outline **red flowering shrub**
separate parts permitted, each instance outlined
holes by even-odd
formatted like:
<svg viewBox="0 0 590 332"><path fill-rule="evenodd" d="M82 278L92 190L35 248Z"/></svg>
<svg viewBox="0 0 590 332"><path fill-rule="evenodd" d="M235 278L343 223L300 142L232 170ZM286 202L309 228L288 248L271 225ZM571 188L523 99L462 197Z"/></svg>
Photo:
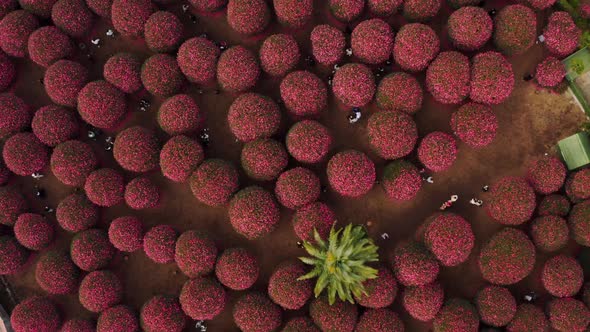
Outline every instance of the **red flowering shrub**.
<svg viewBox="0 0 590 332"><path fill-rule="evenodd" d="M190 95L184 94L177 94L165 100L161 105L158 111L157 118L158 123L161 129L171 136L195 132L199 130L204 121L204 116L196 102Z"/></svg>
<svg viewBox="0 0 590 332"><path fill-rule="evenodd" d="M482 248L480 253L478 262L481 273L484 279L492 283L502 285L508 285L516 283L528 276L531 272L534 266L535 260L535 247L524 232L513 228L507 227L494 234Z"/></svg>
<svg viewBox="0 0 590 332"><path fill-rule="evenodd" d="M56 211L56 218L59 225L65 230L69 232L76 233L90 228L98 223L100 211L98 207L88 200L88 198L83 194L73 193L62 200L58 205Z"/></svg>
<svg viewBox="0 0 590 332"><path fill-rule="evenodd" d="M10 323L12 328L16 332L52 331L56 331L60 328L62 321L57 307L49 298L37 296L32 296L17 304L12 311L10 318Z"/></svg>
<svg viewBox="0 0 590 332"><path fill-rule="evenodd" d="M151 298L142 305L140 313L140 324L142 329L146 332L182 332L186 325L186 318L184 313L177 298L162 295L158 295Z"/></svg>
<svg viewBox="0 0 590 332"><path fill-rule="evenodd" d="M398 332L404 332L404 325L398 314L389 309L383 308L385 309L370 309L364 312L360 317L355 329L358 332L379 332L383 331Z"/></svg>
<svg viewBox="0 0 590 332"><path fill-rule="evenodd" d="M137 210L156 207L158 205L160 198L159 188L148 178L144 177L137 177L130 181L126 186L124 196L126 204L131 208Z"/></svg>
<svg viewBox="0 0 590 332"><path fill-rule="evenodd" d="M549 322L542 309L534 305L525 303L518 306L515 314L512 320L507 327L507 332L519 332L523 331L538 332L544 332L548 331L549 327Z"/></svg>
<svg viewBox="0 0 590 332"><path fill-rule="evenodd" d="M417 168L411 163L401 159L392 162L386 165L383 171L382 185L387 196L393 200L406 201L413 199L415 197L422 186L422 179Z"/></svg>
<svg viewBox="0 0 590 332"><path fill-rule="evenodd" d="M498 126L498 121L492 109L487 105L469 102L460 107L452 115L450 124L455 135L466 144L474 148L480 148L488 145L495 139Z"/></svg>
<svg viewBox="0 0 590 332"><path fill-rule="evenodd" d="M569 239L569 229L565 219L554 215L548 215L546 216L542 216L534 219L531 225L531 237L537 248L543 251L548 252L556 251L564 247L567 243Z"/></svg>
<svg viewBox="0 0 590 332"><path fill-rule="evenodd" d="M206 235L193 230L189 230L181 234L176 242L175 255L175 261L181 271L190 278L208 274L214 270L215 262L217 258L218 250L213 240Z"/></svg>
<svg viewBox="0 0 590 332"><path fill-rule="evenodd" d="M470 6L460 8L452 13L448 19L447 26L449 37L455 46L459 49L465 51L473 51L478 49L485 45L492 35L493 27L492 19L484 9L480 7Z"/></svg>
<svg viewBox="0 0 590 332"><path fill-rule="evenodd" d="M117 53L109 58L106 62L103 68L103 75L104 79L125 93L134 93L138 91L142 88L142 84L140 75L141 67L141 63L135 55L130 53Z"/></svg>
<svg viewBox="0 0 590 332"><path fill-rule="evenodd" d="M220 49L210 40L200 37L195 37L186 40L179 48L177 56L177 61L181 71L191 83L204 84L212 82L215 78L217 61L220 55Z"/></svg>
<svg viewBox="0 0 590 332"><path fill-rule="evenodd" d="M255 55L250 50L238 45L228 49L221 54L217 63L216 73L218 82L222 89L231 92L243 92L255 86L260 76L260 69ZM240 2L245 0L236 0Z"/></svg>
<svg viewBox="0 0 590 332"><path fill-rule="evenodd" d="M573 298L558 298L550 301L547 307L547 311L549 316L549 320L552 328L560 332L573 331L584 331L590 323L590 312L583 302L580 301Z"/></svg>
<svg viewBox="0 0 590 332"><path fill-rule="evenodd" d="M329 151L332 143L332 137L329 131L325 126L318 122L313 120L304 120L294 124L287 133L285 141L287 150L291 156L301 163L316 163L322 161Z"/></svg>
<svg viewBox="0 0 590 332"><path fill-rule="evenodd" d="M0 138L5 138L24 130L28 126L31 124L32 114L28 105L19 97L11 93L2 93L0 96L0 107L4 110L3 115L0 119Z"/></svg>
<svg viewBox="0 0 590 332"><path fill-rule="evenodd" d="M228 0L189 0L189 2L197 11L204 12L214 12L219 10L227 4Z"/></svg>
<svg viewBox="0 0 590 332"><path fill-rule="evenodd" d="M486 210L489 216L499 223L507 225L518 225L528 221L531 217L534 211L536 203L536 198L533 188L528 184L524 178L510 176L506 176L493 183L490 189L490 198L486 206Z"/></svg>
<svg viewBox="0 0 590 332"><path fill-rule="evenodd" d="M227 301L227 295L223 286L212 277L197 277L186 281L181 290L179 299L183 312L194 320L209 320L214 318L220 314L224 309Z"/></svg>
<svg viewBox="0 0 590 332"><path fill-rule="evenodd" d="M590 168L586 168L575 172L569 175L565 185L565 189L566 193L570 200L574 202L578 202L590 198Z"/></svg>
<svg viewBox="0 0 590 332"><path fill-rule="evenodd" d="M80 64L80 63L68 60L58 60L45 70L44 81L45 91L53 103L64 106L71 107L76 107L79 93L85 86L89 79L89 73L87 68ZM113 107L119 104L117 103L113 103Z"/></svg>
<svg viewBox="0 0 590 332"><path fill-rule="evenodd" d="M344 55L344 52L346 44L346 39L344 33L340 30L327 24L315 26L311 33L310 39L313 56L319 63L325 66L332 66L340 61Z"/></svg>
<svg viewBox="0 0 590 332"><path fill-rule="evenodd" d="M281 113L277 104L270 97L255 93L246 93L237 97L230 106L227 116L229 127L233 135L243 142L247 142L262 138L268 138L274 135L278 131L281 120Z"/></svg>
<svg viewBox="0 0 590 332"><path fill-rule="evenodd" d="M40 256L36 264L35 271L35 279L40 288L51 294L70 294L76 292L80 275L80 271L77 266L73 263L68 254L60 251L47 251Z"/></svg>
<svg viewBox="0 0 590 332"><path fill-rule="evenodd" d="M501 9L496 15L495 20L494 42L497 48L503 53L509 56L522 54L528 50L534 43L536 36L536 16L533 10L521 4L509 5Z"/></svg>
<svg viewBox="0 0 590 332"><path fill-rule="evenodd" d="M386 17L390 16L394 14L398 11L401 6L403 2L402 0L368 0L368 7L371 13L378 16Z"/></svg>
<svg viewBox="0 0 590 332"><path fill-rule="evenodd" d="M59 28L74 38L80 38L87 34L92 29L94 22L94 16L86 4L86 1L82 0L59 0L52 6L51 17L54 24Z"/></svg>
<svg viewBox="0 0 590 332"><path fill-rule="evenodd" d="M289 34L275 34L266 38L262 44L259 51L260 61L263 71L272 76L282 77L295 67L299 61L300 55L299 47L294 37Z"/></svg>
<svg viewBox="0 0 590 332"><path fill-rule="evenodd" d="M18 217L13 229L14 231L15 237L19 243L29 250L40 250L45 248L54 240L54 230L52 222L41 215L33 213L23 213Z"/></svg>
<svg viewBox="0 0 590 332"><path fill-rule="evenodd" d="M398 281L405 286L418 286L427 284L436 280L440 267L436 259L428 250L425 246L417 242L410 242L397 245L392 255L391 262L393 270Z"/></svg>
<svg viewBox="0 0 590 332"><path fill-rule="evenodd" d="M0 48L9 56L21 58L25 57L27 53L27 45L29 36L39 27L39 21L34 15L24 10L14 10L4 16L2 20L0 20Z"/></svg>
<svg viewBox="0 0 590 332"><path fill-rule="evenodd" d="M374 19L364 20L357 25L352 32L351 37L351 45L354 55L363 62L370 64L378 64L386 61L391 56L394 40L394 34L390 25L381 19L376 18Z"/></svg>
<svg viewBox="0 0 590 332"><path fill-rule="evenodd" d="M393 111L380 111L372 115L368 121L367 127L369 143L375 152L382 158L391 160L400 158L406 156L412 152L418 138L418 133L416 124L410 115L401 112Z"/></svg>
<svg viewBox="0 0 590 332"><path fill-rule="evenodd" d="M514 75L512 66L502 54L492 51L480 53L472 58L471 84L470 97L472 101L479 103L495 105L504 102L510 95L514 86Z"/></svg>
<svg viewBox="0 0 590 332"><path fill-rule="evenodd" d="M314 285L313 280L309 279L305 280L296 280L308 272L304 264L298 261L292 261L282 263L276 267L269 279L268 286L268 294L271 300L285 309L292 310L297 310L303 307L309 298L311 298Z"/></svg>
<svg viewBox="0 0 590 332"><path fill-rule="evenodd" d="M458 149L457 148L455 138L448 134L441 132L432 132L423 138L418 148L418 158L423 165L434 172L439 172L444 171L451 167L457 156Z"/></svg>
<svg viewBox="0 0 590 332"><path fill-rule="evenodd" d="M24 9L33 14L43 18L46 18L50 17L51 9L54 4L57 0L18 0L19 4L22 9Z"/></svg>
<svg viewBox="0 0 590 332"><path fill-rule="evenodd" d="M98 332L123 331L139 331L139 323L136 315L131 308L125 305L118 305L113 307L112 307L105 310L98 316L96 328Z"/></svg>
<svg viewBox="0 0 590 332"><path fill-rule="evenodd" d="M177 233L170 225L157 225L144 234L143 246L146 256L156 263L162 264L174 262L176 241L178 237Z"/></svg>
<svg viewBox="0 0 590 332"><path fill-rule="evenodd" d="M372 99L376 89L375 80L374 76L370 68L365 65L356 63L348 63L338 69L334 75L332 86L333 93L340 102L350 107L361 107L367 105Z"/></svg>
<svg viewBox="0 0 590 332"><path fill-rule="evenodd" d="M160 151L159 159L160 167L163 175L170 180L176 182L185 182L191 175L204 159L204 150L200 143L194 139L184 135L179 135L171 138L166 142Z"/></svg>
<svg viewBox="0 0 590 332"><path fill-rule="evenodd" d="M0 187L0 224L11 226L15 223L19 215L23 213L27 210L28 206L27 202L20 192L13 187Z"/></svg>
<svg viewBox="0 0 590 332"><path fill-rule="evenodd" d="M348 302L342 301L336 301L333 305L329 305L327 296L320 296L312 301L309 307L309 314L316 325L323 331L333 331L352 332L357 322L358 310L357 306Z"/></svg>
<svg viewBox="0 0 590 332"><path fill-rule="evenodd" d="M168 54L160 54L162 53L153 55L144 61L141 68L141 81L146 90L151 94L158 97L166 97L176 94L182 87L184 83L184 75L180 69L175 57Z"/></svg>
<svg viewBox="0 0 590 332"><path fill-rule="evenodd" d="M14 173L21 176L28 176L36 172L42 171L49 163L49 150L33 133L23 132L14 135L5 141L2 152L2 157L7 168Z"/></svg>
<svg viewBox="0 0 590 332"><path fill-rule="evenodd" d="M282 311L279 306L275 304L264 295L257 292L250 292L241 296L236 302L233 309L233 318L236 325L243 331L273 331L281 325L282 321Z"/></svg>
<svg viewBox="0 0 590 332"><path fill-rule="evenodd" d="M556 192L563 186L566 175L566 169L563 163L557 157L541 157L534 160L529 164L527 174L527 180L535 190L541 194L547 195Z"/></svg>
<svg viewBox="0 0 590 332"><path fill-rule="evenodd" d="M4 52L0 51L0 92L6 90L13 82L16 76L16 66L11 60ZM0 8L0 20L2 16L3 18L2 12L2 8Z"/></svg>
<svg viewBox="0 0 590 332"><path fill-rule="evenodd" d="M571 236L578 244L585 246L590 246L590 200L589 200L576 204L571 211L568 219L570 228Z"/></svg>
<svg viewBox="0 0 590 332"><path fill-rule="evenodd" d="M584 279L583 271L581 265L572 257L563 255L559 255L553 257L546 261L542 271L541 279L544 287L551 295L558 297L568 297L576 295L578 293L582 286Z"/></svg>
<svg viewBox="0 0 590 332"><path fill-rule="evenodd" d="M247 143L243 146L241 154L241 163L242 167L248 176L256 180L263 181L270 181L276 179L287 165L288 161L288 156L283 144L273 139L259 139Z"/></svg>
<svg viewBox="0 0 590 332"><path fill-rule="evenodd" d="M559 58L563 58L574 52L578 46L578 42L581 32L581 31L576 25L570 14L564 11L557 11L552 13L549 17L547 24L544 29L543 35L545 38L544 44L548 51Z"/></svg>
<svg viewBox="0 0 590 332"><path fill-rule="evenodd" d="M183 25L179 18L172 13L165 11L158 11L150 15L144 26L144 35L146 44L151 51L158 52L169 52L175 50L182 40L183 34Z"/></svg>
<svg viewBox="0 0 590 332"><path fill-rule="evenodd" d="M358 297L354 296L357 303L367 308L373 308L375 309L389 307L393 302L397 294L398 286L392 272L386 266L379 266L378 269L377 278L367 280L363 283L366 293Z"/></svg>
<svg viewBox="0 0 590 332"><path fill-rule="evenodd" d="M77 106L78 112L83 120L93 126L98 128L109 129L115 128L123 119L127 112L127 104L124 93L109 83L103 80L98 80L89 83L79 90L79 94L77 94Z"/></svg>
<svg viewBox="0 0 590 332"><path fill-rule="evenodd" d="M115 170L108 168L102 168L97 170L96 170L89 174L84 185L84 190L89 200L96 205L103 207L110 207L118 204L124 200L124 179L122 174Z"/></svg>
<svg viewBox="0 0 590 332"><path fill-rule="evenodd" d="M219 206L227 204L234 192L239 189L238 176L238 172L231 163L221 159L207 159L194 171L190 178L189 182L193 195L201 202L210 206Z"/></svg>
<svg viewBox="0 0 590 332"><path fill-rule="evenodd" d="M334 17L339 20L343 22L350 22L354 20L360 16L364 8L365 2L364 0L329 0L329 4L330 10Z"/></svg>
<svg viewBox="0 0 590 332"><path fill-rule="evenodd" d="M407 287L403 290L402 297L402 304L406 311L414 318L420 321L430 321L436 316L442 306L444 298L444 291L441 285L437 282L433 282L433 283L422 285L421 286Z"/></svg>
<svg viewBox="0 0 590 332"><path fill-rule="evenodd" d="M108 270L102 270L88 273L82 280L79 289L79 301L86 310L97 313L101 312L119 303L123 298L123 287L120 280L118 278L114 273Z"/></svg>
<svg viewBox="0 0 590 332"><path fill-rule="evenodd" d="M376 173L374 164L364 153L354 150L346 150L338 153L332 157L328 163L326 171L329 183L334 190L341 195L352 198L362 196L369 192L373 186L376 178Z"/></svg>
<svg viewBox="0 0 590 332"><path fill-rule="evenodd" d="M228 211L230 222L235 231L250 240L256 239L271 233L277 226L280 219L280 211L271 193L260 187L256 186L251 186L243 189L236 193L229 203Z"/></svg>
<svg viewBox="0 0 590 332"><path fill-rule="evenodd" d="M287 109L294 117L299 118L309 116L315 117L319 115L322 110L326 108L328 95L326 87L324 83L318 76L311 72L307 71L296 71L288 74L281 82L280 87L281 97Z"/></svg>
<svg viewBox="0 0 590 332"><path fill-rule="evenodd" d="M384 77L379 83L375 98L377 105L384 110L394 110L404 112L410 114L414 114L421 108L423 99L423 91L417 79L410 74L403 72L395 72Z"/></svg>
<svg viewBox="0 0 590 332"><path fill-rule="evenodd" d="M556 0L525 0L524 2L535 10L540 11L548 8L555 4Z"/></svg>
<svg viewBox="0 0 590 332"><path fill-rule="evenodd" d="M440 47L440 41L435 31L430 27L424 24L418 23L411 23L402 26L396 36L393 51L393 56L397 64L404 70L414 72L422 71L427 68L430 62L435 58L439 51Z"/></svg>
<svg viewBox="0 0 590 332"><path fill-rule="evenodd" d="M451 213L440 213L429 220L426 225L423 237L425 245L444 266L455 266L465 262L468 258L475 243L475 238L470 223L461 216Z"/></svg>
<svg viewBox="0 0 590 332"><path fill-rule="evenodd" d="M113 149L113 155L116 161L126 170L134 172L147 172L158 168L158 155L160 151L159 143L157 138L152 130L139 126L132 126L118 133L116 137Z"/></svg>
<svg viewBox="0 0 590 332"><path fill-rule="evenodd" d="M115 253L115 249L109 240L109 237L107 233L99 229L89 229L76 234L73 238L70 247L70 254L73 262L81 269L85 271L95 271L106 267L112 259Z"/></svg>
<svg viewBox="0 0 590 332"><path fill-rule="evenodd" d="M543 197L543 198L539 204L537 210L537 214L540 216L545 216L554 215L563 217L567 216L571 208L571 204L569 200L563 195L554 194Z"/></svg>
<svg viewBox="0 0 590 332"><path fill-rule="evenodd" d="M154 4L148 0L113 0L111 10L111 19L115 29L124 36L129 37L136 37L141 35L144 31L145 24L150 16L155 10Z"/></svg>
<svg viewBox="0 0 590 332"><path fill-rule="evenodd" d="M279 202L284 206L291 209L296 209L313 202L317 200L320 194L320 180L314 172L306 168L301 167L297 167L284 172L278 177L275 188L275 194Z"/></svg>
<svg viewBox="0 0 590 332"><path fill-rule="evenodd" d="M313 322L309 317L305 316L296 317L291 319L286 323L281 332L321 332L317 326Z"/></svg>
<svg viewBox="0 0 590 332"><path fill-rule="evenodd" d="M22 246L18 242L14 237L6 235L0 237L0 275L7 275L17 273L26 263L29 257L29 252Z"/></svg>
<svg viewBox="0 0 590 332"><path fill-rule="evenodd" d="M455 51L446 51L440 53L430 64L426 73L426 87L435 100L443 104L458 104L468 97L469 93L470 73L470 68L469 59L464 55Z"/></svg>
<svg viewBox="0 0 590 332"><path fill-rule="evenodd" d="M275 0L273 3L274 11L279 22L283 25L292 28L300 28L307 24L312 19L313 11L313 0Z"/></svg>
<svg viewBox="0 0 590 332"><path fill-rule="evenodd" d="M538 84L543 87L552 88L558 86L563 80L565 78L566 72L564 65L556 58L552 56L548 56L542 61L538 64L535 70L535 78Z"/></svg>
<svg viewBox="0 0 590 332"><path fill-rule="evenodd" d="M92 11L93 12L99 16L105 18L109 18L111 14L111 9L112 1L110 0L87 0L86 2L88 6Z"/></svg>
<svg viewBox="0 0 590 332"><path fill-rule="evenodd" d="M442 5L442 0L405 0L403 6L403 15L407 20L412 21L426 21L436 16L440 9Z"/></svg>
<svg viewBox="0 0 590 332"><path fill-rule="evenodd" d="M241 34L246 35L251 35L263 32L269 23L270 19L270 11L268 5L264 0L229 0L227 7L227 22L232 29Z"/></svg>
<svg viewBox="0 0 590 332"><path fill-rule="evenodd" d="M322 202L316 202L297 209L293 217L292 221L295 233L299 239L309 242L314 242L313 231L316 230L322 239L325 239L328 235L331 228L334 224L336 220L336 216L329 206Z"/></svg>
<svg viewBox="0 0 590 332"><path fill-rule="evenodd" d="M498 327L507 325L511 321L515 314L517 309L516 301L514 297L507 288L496 286L487 286L478 292L475 299L475 304L479 313L480 319L485 323L489 325Z"/></svg>
<svg viewBox="0 0 590 332"><path fill-rule="evenodd" d="M63 184L71 186L83 186L88 176L98 165L98 161L96 155L89 144L76 140L71 140L59 144L54 148L50 158L50 167L53 174Z"/></svg>
<svg viewBox="0 0 590 332"><path fill-rule="evenodd" d="M141 221L136 216L123 216L112 220L109 227L108 232L109 240L114 247L123 252L133 252L142 248L143 243L143 227Z"/></svg>
<svg viewBox="0 0 590 332"><path fill-rule="evenodd" d="M70 319L66 321L65 321L60 330L60 332L95 332L95 328L94 323L88 320L73 318L75 319Z"/></svg>
<svg viewBox="0 0 590 332"><path fill-rule="evenodd" d="M436 332L471 331L478 331L479 323L479 317L476 308L471 303L466 300L457 298L452 298L447 300L433 321L433 331Z"/></svg>
<svg viewBox="0 0 590 332"><path fill-rule="evenodd" d="M42 67L47 67L57 60L68 57L73 53L73 44L69 37L55 26L45 26L34 31L29 37L27 45L28 49L28 54L31 60Z"/></svg>
<svg viewBox="0 0 590 332"><path fill-rule="evenodd" d="M243 248L231 248L225 250L222 254L218 256L215 268L215 274L220 283L233 290L244 290L249 288L255 283L258 278L260 268L256 256L249 251Z"/></svg>

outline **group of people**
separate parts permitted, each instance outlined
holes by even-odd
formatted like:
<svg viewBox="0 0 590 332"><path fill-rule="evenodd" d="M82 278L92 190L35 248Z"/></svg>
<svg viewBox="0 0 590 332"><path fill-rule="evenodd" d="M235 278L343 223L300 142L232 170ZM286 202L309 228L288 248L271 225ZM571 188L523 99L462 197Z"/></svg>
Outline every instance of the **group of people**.
<svg viewBox="0 0 590 332"><path fill-rule="evenodd" d="M457 195L452 195L449 200L445 201L439 208L442 212L443 211L451 207L455 203L459 200L459 196ZM425 174L425 169L422 169L419 171L422 176L423 181L424 181L431 184L435 182L434 181L433 177ZM483 205L484 201L476 197L474 197L470 199L469 203L478 207L484 206ZM485 184L482 188L482 192L487 192L489 190L489 186Z"/></svg>
<svg viewBox="0 0 590 332"><path fill-rule="evenodd" d="M454 203L458 201L459 197L458 195L452 195L449 200L445 201L440 207L440 210L443 211L451 207ZM484 204L483 200L474 197L470 199L469 203L478 207L480 207ZM486 185L482 187L482 191L486 193L489 189L489 186Z"/></svg>

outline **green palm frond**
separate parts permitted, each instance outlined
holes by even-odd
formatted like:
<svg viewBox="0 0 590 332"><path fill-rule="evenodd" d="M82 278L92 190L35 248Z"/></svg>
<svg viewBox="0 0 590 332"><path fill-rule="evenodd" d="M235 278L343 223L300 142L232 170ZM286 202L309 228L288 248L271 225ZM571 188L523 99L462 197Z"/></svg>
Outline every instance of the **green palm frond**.
<svg viewBox="0 0 590 332"><path fill-rule="evenodd" d="M367 265L368 263L379 261L378 248L368 236L363 226L349 224L345 227L336 230L333 226L326 242L314 229L314 243L306 242L303 245L309 256L299 258L303 263L313 266L312 270L297 279L302 280L317 278L314 293L316 297L327 291L329 303L333 304L337 298L343 301L354 303L354 298L367 294L362 283L369 279L377 278L377 270Z"/></svg>

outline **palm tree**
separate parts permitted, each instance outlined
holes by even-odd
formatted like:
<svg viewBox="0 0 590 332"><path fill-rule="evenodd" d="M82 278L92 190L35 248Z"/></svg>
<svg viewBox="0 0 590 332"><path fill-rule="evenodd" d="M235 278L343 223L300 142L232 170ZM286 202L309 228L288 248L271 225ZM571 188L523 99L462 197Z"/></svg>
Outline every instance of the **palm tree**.
<svg viewBox="0 0 590 332"><path fill-rule="evenodd" d="M366 293L362 282L377 277L377 270L368 266L367 263L378 261L378 248L368 236L363 226L349 224L345 228L336 230L332 227L327 241L322 240L318 232L314 230L315 243L304 242L304 248L311 257L300 257L301 261L314 267L310 272L297 279L304 280L317 277L314 293L316 298L327 288L330 306L334 303L337 295L341 301L348 301L354 304L354 298Z"/></svg>

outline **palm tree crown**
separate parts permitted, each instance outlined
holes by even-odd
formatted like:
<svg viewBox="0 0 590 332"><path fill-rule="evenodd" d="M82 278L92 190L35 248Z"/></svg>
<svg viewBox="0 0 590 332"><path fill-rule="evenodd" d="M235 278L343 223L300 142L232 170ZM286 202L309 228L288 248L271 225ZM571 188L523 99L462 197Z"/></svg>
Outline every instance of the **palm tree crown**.
<svg viewBox="0 0 590 332"><path fill-rule="evenodd" d="M368 266L368 262L378 262L378 248L368 236L365 230L362 226L349 224L344 228L336 230L332 227L327 241L322 240L318 232L314 230L314 237L315 243L304 242L304 248L311 257L300 257L301 261L314 267L310 272L302 276L298 280L317 278L314 293L317 298L327 287L328 297L330 305L334 303L337 295L340 300L354 303L354 296L359 297L366 292L362 282L377 277L377 270Z"/></svg>

